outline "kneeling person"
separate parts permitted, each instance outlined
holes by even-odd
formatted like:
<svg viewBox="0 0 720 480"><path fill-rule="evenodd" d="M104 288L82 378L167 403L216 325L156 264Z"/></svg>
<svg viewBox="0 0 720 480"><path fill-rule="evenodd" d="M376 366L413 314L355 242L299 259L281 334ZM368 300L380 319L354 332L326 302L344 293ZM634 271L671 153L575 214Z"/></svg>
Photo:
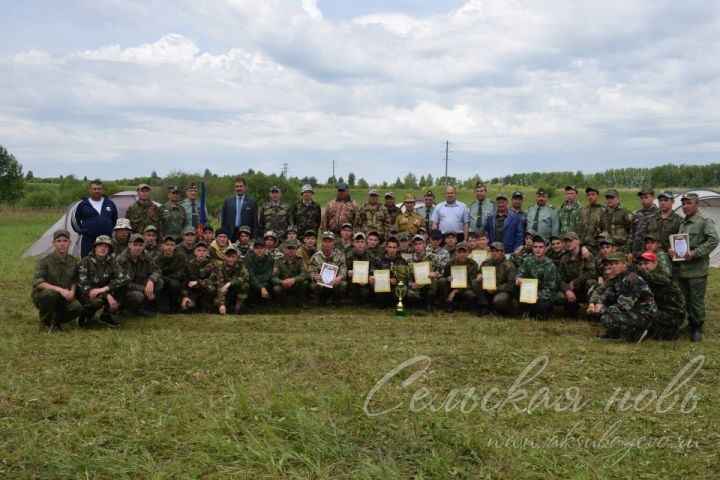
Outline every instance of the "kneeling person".
<svg viewBox="0 0 720 480"><path fill-rule="evenodd" d="M189 261L187 265L187 271L182 294L181 310L198 310L204 312L210 311L217 294L217 289L212 277L216 272L218 267L214 260L210 259L208 244L203 240L199 240L195 245L194 254L195 258Z"/></svg>
<svg viewBox="0 0 720 480"><path fill-rule="evenodd" d="M444 272L444 276L439 279L439 288L441 297L446 305L445 310L450 313L463 303L467 306L475 309L477 304L477 295L472 286L472 281L477 279L478 271L478 266L476 262L469 257L470 248L466 242L460 242L455 249L455 254L450 263L445 266ZM466 283L464 287L452 287L452 267L462 267L466 267Z"/></svg>
<svg viewBox="0 0 720 480"><path fill-rule="evenodd" d="M684 322L686 317L686 308L684 296L677 282L668 274L661 269L659 258L654 252L646 251L640 255L639 262L640 268L639 272L647 282L653 294L657 307L657 314L649 329L649 335L666 340L672 340L677 338L681 326Z"/></svg>
<svg viewBox="0 0 720 480"><path fill-rule="evenodd" d="M90 253L80 261L78 277L78 287L80 300L83 305L83 311L78 320L78 325L84 327L99 309L104 309L99 320L115 328L120 325L112 318L112 313L117 312L119 305L119 291L124 283L122 274L116 263L115 258L111 255L112 249L112 239L108 236L103 235L96 238Z"/></svg>
<svg viewBox="0 0 720 480"><path fill-rule="evenodd" d="M157 302L158 308L161 313L178 313L180 306L182 289L185 281L187 261L186 256L178 251L176 247L176 241L174 237L166 234L161 245L161 253L155 260L161 270L161 277L163 284L163 290L157 294Z"/></svg>
<svg viewBox="0 0 720 480"><path fill-rule="evenodd" d="M254 240L252 253L246 258L244 262L249 274L249 282L250 286L249 293L249 301L256 303L262 303L270 300L272 291L272 286L271 282L274 259L266 253L266 242L259 238Z"/></svg>
<svg viewBox="0 0 720 480"><path fill-rule="evenodd" d="M480 266L477 285L478 302L480 306L479 315L489 314L491 310L498 315L506 315L510 308L512 300L512 295L517 271L514 263L505 257L503 243L496 241L491 244L489 249L490 255ZM483 284L482 267L495 267L495 289L486 289Z"/></svg>
<svg viewBox="0 0 720 480"><path fill-rule="evenodd" d="M294 300L305 308L307 305L307 271L305 267L303 259L297 255L297 251L300 245L297 240L287 240L282 246L284 253L283 257L275 260L273 267L271 281L274 294L284 306L288 298Z"/></svg>
<svg viewBox="0 0 720 480"><path fill-rule="evenodd" d="M123 276L124 286L120 302L123 309L129 309L139 316L150 317L156 314L150 309L158 294L162 289L161 271L157 264L144 249L144 237L139 234L132 234L128 249L117 258L117 264Z"/></svg>
<svg viewBox="0 0 720 480"><path fill-rule="evenodd" d="M249 274L243 263L239 259L239 253L237 248L231 245L223 251L223 262L215 271L211 279L215 286L217 293L215 304L218 309L218 313L224 315L229 312L239 314L242 310L243 304L248 297L249 285Z"/></svg>

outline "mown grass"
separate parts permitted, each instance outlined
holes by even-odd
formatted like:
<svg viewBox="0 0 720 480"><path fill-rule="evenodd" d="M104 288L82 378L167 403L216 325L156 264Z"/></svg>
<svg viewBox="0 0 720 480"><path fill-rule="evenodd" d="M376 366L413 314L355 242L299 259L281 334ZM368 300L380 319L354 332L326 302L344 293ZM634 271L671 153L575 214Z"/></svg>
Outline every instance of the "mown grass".
<svg viewBox="0 0 720 480"><path fill-rule="evenodd" d="M118 331L97 327L60 334L39 333L29 295L34 260L19 260L20 253L56 218L57 212L15 211L0 212L0 290L2 294L0 339L0 478L629 478L717 478L720 410L718 272L711 272L706 339L702 343L646 341L639 346L594 340L598 328L588 323L558 320L542 323L491 318L481 319L465 314L427 316L411 311L403 320L374 309L317 309L307 312L276 310L226 318L209 315L160 317L150 320L127 320ZM498 411L442 409L440 404L451 390L473 387L480 398L497 386L491 405L508 396L507 390L526 366L540 355L548 356L548 368L524 387L531 397L545 386L553 400L575 386L587 403L576 413L537 408L531 413L517 412L511 403ZM650 408L625 412L605 407L617 387L636 396L645 388L661 392L680 369L698 355L704 355L704 367L677 392L680 400L670 411L661 414ZM370 410L379 411L401 405L386 415L368 417L362 408L369 391L390 369L420 354L433 359L427 374L405 388L400 383L419 367L405 369L375 395ZM608 430L625 441L670 436L674 442L665 447L598 444ZM432 395L417 402L418 409L436 395L432 405L440 411L411 411L411 399L421 386ZM697 390L696 409L681 414L679 404L693 388ZM681 450L675 441L679 435L694 441ZM561 442L550 446L539 444L554 436ZM517 406L528 406L528 399L519 399Z"/></svg>

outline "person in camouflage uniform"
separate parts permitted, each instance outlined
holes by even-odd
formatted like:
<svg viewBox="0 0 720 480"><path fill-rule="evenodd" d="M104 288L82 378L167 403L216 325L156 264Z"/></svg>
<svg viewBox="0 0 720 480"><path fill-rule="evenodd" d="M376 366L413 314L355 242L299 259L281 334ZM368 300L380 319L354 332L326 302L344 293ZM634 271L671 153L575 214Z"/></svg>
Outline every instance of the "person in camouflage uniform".
<svg viewBox="0 0 720 480"><path fill-rule="evenodd" d="M353 227L350 223L342 224L340 235L336 240L335 248L340 249L345 256L353 249Z"/></svg>
<svg viewBox="0 0 720 480"><path fill-rule="evenodd" d="M680 287L685 297L688 314L689 327L691 335L691 341L700 341L705 320L705 298L707 283L710 253L716 248L719 242L718 234L714 222L699 212L699 196L695 193L685 193L681 199L683 212L685 217L678 230L678 234L687 234L689 238L688 252L684 255L684 261L675 262L675 272L679 280ZM671 249L667 252L674 258L675 252Z"/></svg>
<svg viewBox="0 0 720 480"><path fill-rule="evenodd" d="M302 258L297 255L297 251L300 245L297 240L287 240L283 245L284 253L283 257L275 260L273 267L271 281L274 295L279 301L281 305L285 305L288 299L293 300L296 304L300 304L303 308L307 308L307 300L308 274Z"/></svg>
<svg viewBox="0 0 720 480"><path fill-rule="evenodd" d="M132 232L132 228L129 219L119 217L113 230L112 247L112 255L116 258L128 248L130 236Z"/></svg>
<svg viewBox="0 0 720 480"><path fill-rule="evenodd" d="M385 244L385 251L383 255L375 258L371 266L371 270L369 280L370 284L374 286L375 280L374 274L375 270L390 270L390 284L391 292L375 292L373 289L373 303L381 308L392 306L396 303L394 292L394 288L402 281L406 286L409 282L409 274L407 261L400 256L399 249L399 243L397 237L389 237Z"/></svg>
<svg viewBox="0 0 720 480"><path fill-rule="evenodd" d="M99 309L103 309L100 320L110 326L115 327L120 325L112 318L112 313L117 311L119 307L119 290L125 282L114 258L111 254L112 250L112 240L107 236L103 235L96 238L89 255L82 259L79 264L77 290L79 299L83 306L83 311L77 320L80 327L85 327Z"/></svg>
<svg viewBox="0 0 720 480"><path fill-rule="evenodd" d="M325 305L329 297L333 297L333 302L335 306L340 306L342 298L348 286L347 280L347 270L344 254L339 250L334 248L335 242L335 235L329 231L325 231L322 236L321 249L315 253L311 259L308 269L311 281L309 288L311 294L318 297L320 306ZM331 288L324 287L318 284L323 263L335 265L338 269L335 277L331 283L333 287Z"/></svg>
<svg viewBox="0 0 720 480"><path fill-rule="evenodd" d="M215 305L222 316L228 313L238 314L242 312L243 305L248 296L249 288L249 273L245 267L244 263L239 260L238 250L235 246L229 245L223 253L223 261L213 273L210 279L215 286L217 294L215 300Z"/></svg>
<svg viewBox="0 0 720 480"><path fill-rule="evenodd" d="M549 318L554 304L558 287L558 280L557 269L554 263L546 257L547 245L545 238L539 235L535 235L532 240L533 242L533 255L524 259L518 270L515 282L517 286L521 285L523 279L538 279L538 285L537 302L534 304L520 303L521 310L527 315L537 320L545 320Z"/></svg>
<svg viewBox="0 0 720 480"><path fill-rule="evenodd" d="M458 243L458 234L453 231L448 231L443 235L444 243L444 249L449 253L450 261L454 260Z"/></svg>
<svg viewBox="0 0 720 480"><path fill-rule="evenodd" d="M265 234L263 238L265 246L266 255L270 257L273 261L282 258L283 254L282 249L278 245L278 238L275 232L269 229Z"/></svg>
<svg viewBox="0 0 720 480"><path fill-rule="evenodd" d="M645 249L645 236L648 232L650 219L656 215L659 211L658 207L654 205L654 190L651 188L643 188L637 194L641 201L641 208L633 212L632 226L629 238L630 248L629 253L631 253L633 258L637 258Z"/></svg>
<svg viewBox="0 0 720 480"><path fill-rule="evenodd" d="M559 288L557 304L564 306L565 316L576 318L579 313L580 303L587 303L589 287L593 285L593 280L596 273L596 265L592 258L588 259L584 258L581 251L579 236L574 232L567 232L564 236L566 254L559 260L558 271Z"/></svg>
<svg viewBox="0 0 720 480"><path fill-rule="evenodd" d="M476 285L476 291L478 295L478 301L480 308L479 315L484 315L488 314L492 311L498 315L505 315L509 312L512 302L512 296L515 289L515 279L517 275L517 270L514 263L504 257L504 243L497 241L490 244L490 256L480 266L480 271ZM483 284L482 267L495 267L496 288L491 290L484 289Z"/></svg>
<svg viewBox="0 0 720 480"><path fill-rule="evenodd" d="M468 307L475 309L477 305L477 294L473 287L472 281L477 279L478 273L478 266L476 262L469 257L470 249L466 242L461 242L457 245L455 258L450 261L444 268L443 274L438 281L438 288L440 296L445 305L445 311L450 313L463 304ZM467 270L467 286L463 288L455 288L451 286L452 280L451 272L453 266L466 266Z"/></svg>
<svg viewBox="0 0 720 480"><path fill-rule="evenodd" d="M186 261L188 261L194 258L194 246L197 239L196 231L194 227L188 226L183 230L183 234L181 238L180 244L176 245L176 250L185 257Z"/></svg>
<svg viewBox="0 0 720 480"><path fill-rule="evenodd" d="M162 229L162 215L160 209L152 200L150 196L151 189L149 185L145 184L140 184L137 189L138 195L138 200L129 206L126 212L126 216L130 222L134 233L142 234L148 225L156 225L161 232Z"/></svg>
<svg viewBox="0 0 720 480"><path fill-rule="evenodd" d="M180 238L185 227L191 226L188 220L186 210L180 204L180 189L177 185L168 186L168 201L160 208L162 221L162 227L164 235L171 235L176 238Z"/></svg>
<svg viewBox="0 0 720 480"><path fill-rule="evenodd" d="M368 202L358 209L355 219L354 227L355 231L366 233L372 231L376 231L383 238L387 237L390 224L390 216L385 206L378 204L379 192L375 189L371 189L368 195Z"/></svg>
<svg viewBox="0 0 720 480"><path fill-rule="evenodd" d="M166 235L163 239L161 246L161 254L155 260L160 269L163 288L158 294L156 302L158 309L161 313L168 313L173 314L178 312L180 307L182 289L185 282L187 263L186 257L177 250L175 238L171 235Z"/></svg>
<svg viewBox="0 0 720 480"><path fill-rule="evenodd" d="M569 232L578 232L580 216L583 207L577 200L577 195L578 191L577 186L569 185L565 187L565 201L563 202L558 210L559 228L559 234L562 236Z"/></svg>
<svg viewBox="0 0 720 480"><path fill-rule="evenodd" d="M588 293L590 296L588 303L597 303L605 287L605 283L608 281L607 270L607 256L615 252L615 247L612 238L605 232L601 232L596 241L598 246L598 253L594 256L590 262L589 267L592 278L588 279L587 283L588 287Z"/></svg>
<svg viewBox="0 0 720 480"><path fill-rule="evenodd" d="M623 207L620 203L618 190L614 189L610 189L605 192L606 206L602 213L599 227L601 231L608 232L611 236L618 251L630 253L629 237L631 232L633 216L631 212Z"/></svg>
<svg viewBox="0 0 720 480"><path fill-rule="evenodd" d="M587 204L580 211L578 221L578 229L576 232L580 239L581 246L586 247L593 254L597 253L598 246L595 239L600 232L600 223L604 208L599 202L599 190L593 187L587 187L585 190L587 198Z"/></svg>
<svg viewBox="0 0 720 480"><path fill-rule="evenodd" d="M321 208L319 204L313 200L313 189L311 185L307 184L301 188L301 199L293 204L290 208L289 213L289 222L297 227L298 232L306 232L310 229L316 236L320 226L322 217L321 212Z"/></svg>
<svg viewBox="0 0 720 480"><path fill-rule="evenodd" d="M148 225L143 232L144 245L145 251L149 256L155 260L161 253L160 247L158 243L159 233L157 228L153 225Z"/></svg>
<svg viewBox="0 0 720 480"><path fill-rule="evenodd" d="M601 338L618 339L624 334L628 334L631 341L640 342L647 334L657 313L657 307L653 293L645 280L635 270L629 270L626 255L622 252L615 252L606 257L609 264L609 276L612 281L608 283L600 302L591 304L588 308L588 312L599 315L606 332Z"/></svg>
<svg viewBox="0 0 720 480"><path fill-rule="evenodd" d="M449 252L441 245L443 236L439 229L434 229L429 232L429 237L430 241L428 246L426 248L426 254L434 254L437 263L442 267L443 271L445 267L451 260Z"/></svg>
<svg viewBox="0 0 720 480"><path fill-rule="evenodd" d="M387 192L384 196L385 201L384 205L388 213L389 217L389 225L395 225L397 224L396 220L397 216L401 213L401 209L395 205L395 198L393 192Z"/></svg>
<svg viewBox="0 0 720 480"><path fill-rule="evenodd" d="M566 252L562 236L557 235L551 235L550 238L550 247L547 252L546 257L552 260L556 267L558 267L561 259L566 255L567 251Z"/></svg>
<svg viewBox="0 0 720 480"><path fill-rule="evenodd" d="M337 196L327 204L322 218L321 225L322 230L333 232L336 236L340 234L341 226L346 223L354 224L358 207L356 202L351 199L349 192L347 183L342 183L337 186Z"/></svg>
<svg viewBox="0 0 720 480"><path fill-rule="evenodd" d="M368 262L368 274L371 267L374 262L375 258L367 249L366 238L364 232L357 232L353 238L353 249L346 254L346 267L348 271L349 287L351 302L355 305L359 305L367 303L371 296L372 292L372 288L369 283L354 283L352 280L354 273L354 261L364 261Z"/></svg>
<svg viewBox="0 0 720 480"><path fill-rule="evenodd" d="M252 254L252 232L250 226L241 226L238 230L238 238L237 242L235 246L238 250L238 256L240 261L244 262L246 258Z"/></svg>
<svg viewBox="0 0 720 480"><path fill-rule="evenodd" d="M682 217L673 211L674 194L669 191L663 191L657 197L659 205L659 210L649 219L647 227L647 235L652 235L661 241L661 248L666 252L670 247L669 241L670 235L677 233L680 225L683 221Z"/></svg>
<svg viewBox="0 0 720 480"><path fill-rule="evenodd" d="M400 213L399 214L396 219L398 225L401 232L411 236L415 235L419 229L425 227L425 219L419 214L415 210L416 199L414 194L409 193L404 196L403 202L405 211Z"/></svg>
<svg viewBox="0 0 720 480"><path fill-rule="evenodd" d="M70 233L66 230L58 230L53 233L53 252L39 260L32 278L32 290L31 299L39 312L40 328L52 331L62 330L61 324L68 322L80 315L82 311L82 305L76 298L78 267L78 260L68 253L70 248Z"/></svg>
<svg viewBox="0 0 720 480"><path fill-rule="evenodd" d="M272 287L271 282L274 260L271 256L267 255L266 244L262 239L255 239L252 252L245 260L245 266L248 270L250 287L249 292L248 301L254 303L266 303L271 299L272 293Z"/></svg>
<svg viewBox="0 0 720 480"><path fill-rule="evenodd" d="M412 238L413 251L412 255L408 261L410 268L410 282L408 286L407 297L409 301L423 301L427 312L431 313L434 309L438 294L438 279L443 275L445 264L441 261L436 253L428 252L426 248L426 243L424 237L418 234ZM415 280L414 271L412 265L415 263L421 263L427 261L430 265L430 270L429 277L432 282L428 285L418 285Z"/></svg>
<svg viewBox="0 0 720 480"><path fill-rule="evenodd" d="M279 236L281 241L284 237L285 232L290 224L289 205L282 201L282 193L280 187L273 185L270 189L270 200L260 207L258 213L258 224L261 232L272 231Z"/></svg>
<svg viewBox="0 0 720 480"><path fill-rule="evenodd" d="M203 239L195 243L195 258L187 262L185 282L183 286L182 293L181 309L184 311L193 310L197 310L201 312L210 312L217 295L217 284L213 278L217 274L218 264L209 257L209 250L207 244Z"/></svg>
<svg viewBox="0 0 720 480"><path fill-rule="evenodd" d="M230 244L229 232L222 228L218 228L215 233L215 237L209 245L210 257L214 260L222 262L224 256L224 252Z"/></svg>
<svg viewBox="0 0 720 480"><path fill-rule="evenodd" d="M669 275L660 270L657 256L651 252L643 252L639 258L640 269L638 273L645 279L653 293L657 308L657 313L649 329L649 336L667 340L677 339L681 325L685 322L686 314L685 298L677 282Z"/></svg>
<svg viewBox="0 0 720 480"><path fill-rule="evenodd" d="M123 308L131 310L137 315L144 317L150 317L156 315L150 308L163 286L160 269L157 264L144 250L144 240L141 234L133 234L130 240L130 244L127 250L117 257L117 264L121 272L123 281L127 282L123 287L120 303Z"/></svg>
<svg viewBox="0 0 720 480"><path fill-rule="evenodd" d="M316 234L314 230L307 230L304 234L302 242L302 246L298 250L297 255L302 258L306 268L309 266L311 258L317 250L317 239Z"/></svg>
<svg viewBox="0 0 720 480"><path fill-rule="evenodd" d="M536 234L532 230L528 230L524 235L524 245L520 246L510 255L510 261L518 268L523 262L527 258L532 256L533 252L532 246L533 244L533 238Z"/></svg>
<svg viewBox="0 0 720 480"><path fill-rule="evenodd" d="M378 232L372 231L367 233L366 238L367 249L370 255L374 258L382 254L381 240Z"/></svg>
<svg viewBox="0 0 720 480"><path fill-rule="evenodd" d="M653 234L645 234L645 251L655 254L658 264L658 269L669 276L673 277L673 269L672 260L666 251L661 248L661 240Z"/></svg>

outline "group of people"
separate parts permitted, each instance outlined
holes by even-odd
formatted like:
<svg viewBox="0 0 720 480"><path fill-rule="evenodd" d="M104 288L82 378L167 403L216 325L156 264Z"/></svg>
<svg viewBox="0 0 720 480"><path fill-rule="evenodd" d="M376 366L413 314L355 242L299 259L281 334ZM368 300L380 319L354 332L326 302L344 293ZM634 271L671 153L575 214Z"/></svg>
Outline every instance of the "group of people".
<svg viewBox="0 0 720 480"><path fill-rule="evenodd" d="M218 229L198 223L197 185L188 184L182 202L178 186L167 187L167 202L159 206L151 198L151 186L139 184L137 201L128 208L125 218L119 218L116 206L103 195L102 181L91 181L89 196L80 201L72 226L81 234L81 259L69 256L70 234L62 229L54 233L54 252L39 261L33 280L32 300L40 312L41 327L53 330L76 317L83 327L101 310L100 321L117 327L117 312L143 316L190 311L238 313L259 304L294 305L306 309L311 302L392 307L401 296L408 307L451 312L463 308L477 313L548 319L556 307L572 318L584 313L607 329L604 337L640 341L648 335L664 339L676 339L687 316L690 339L700 341L705 317L705 298L710 254L719 242L714 223L699 212L699 198L693 193L682 196L683 218L672 210L674 195L666 190L656 196L650 187L638 191L642 207L633 213L622 206L617 189L606 190L601 206L599 189L586 187L587 204L579 204L577 186L565 186L565 200L557 209L548 204L548 192L541 187L527 211L523 209L524 195L519 191L489 199L484 184L474 187L475 200L468 206L457 200L454 186L445 187L445 200L437 203L431 190L425 193L420 207L414 194L406 194L399 207L392 192L368 191L367 202L360 206L351 198L348 184L338 184L336 197L323 208L314 199L312 185L303 185L300 198L287 204L280 187L271 186L267 201L260 205L246 194L246 180L236 178L234 195L224 202ZM671 234L686 233L689 246L681 256L670 243Z"/></svg>

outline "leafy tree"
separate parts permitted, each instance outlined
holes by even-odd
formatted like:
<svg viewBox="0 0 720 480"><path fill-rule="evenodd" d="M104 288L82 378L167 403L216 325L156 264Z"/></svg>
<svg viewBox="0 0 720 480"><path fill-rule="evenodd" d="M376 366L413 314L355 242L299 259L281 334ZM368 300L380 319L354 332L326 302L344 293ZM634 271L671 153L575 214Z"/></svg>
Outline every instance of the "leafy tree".
<svg viewBox="0 0 720 480"><path fill-rule="evenodd" d="M405 188L405 186L401 180L398 176L393 186L393 188L398 189Z"/></svg>
<svg viewBox="0 0 720 480"><path fill-rule="evenodd" d="M418 187L420 188L424 188L426 185L426 179L424 175L422 175L418 183Z"/></svg>
<svg viewBox="0 0 720 480"><path fill-rule="evenodd" d="M7 202L11 203L21 198L24 192L25 180L22 174L22 167L13 154L10 153L0 144L0 202Z"/></svg>
<svg viewBox="0 0 720 480"><path fill-rule="evenodd" d="M336 185L337 181L336 177L334 176L330 176L327 181L326 184L328 187L333 187Z"/></svg>
<svg viewBox="0 0 720 480"><path fill-rule="evenodd" d="M338 183L345 183L344 179L342 178L344 177L339 177L338 180L337 184Z"/></svg>
<svg viewBox="0 0 720 480"><path fill-rule="evenodd" d="M364 178L360 178L357 183L358 188L367 189L369 188L369 184L368 183Z"/></svg>
<svg viewBox="0 0 720 480"><path fill-rule="evenodd" d="M25 178L26 178L27 181L29 181L33 180L34 176L32 170L28 170L28 171Z"/></svg>
<svg viewBox="0 0 720 480"><path fill-rule="evenodd" d="M158 180L159 177L156 171L152 171L150 176L150 180L154 181Z"/></svg>
<svg viewBox="0 0 720 480"><path fill-rule="evenodd" d="M426 178L426 186L431 187L436 183L433 182L435 182L432 175L430 174L428 174Z"/></svg>
<svg viewBox="0 0 720 480"><path fill-rule="evenodd" d="M299 180L299 183L303 185L305 184L309 184L313 187L315 187L318 185L318 181L316 177L312 176L308 177L307 175Z"/></svg>
<svg viewBox="0 0 720 480"><path fill-rule="evenodd" d="M213 175L211 171L207 168L206 168L203 174L203 177L208 178L213 177Z"/></svg>
<svg viewBox="0 0 720 480"><path fill-rule="evenodd" d="M403 178L403 183L406 188L418 188L418 184L417 177L411 172L410 172Z"/></svg>
<svg viewBox="0 0 720 480"><path fill-rule="evenodd" d="M351 171L348 175L347 184L348 182L349 187L354 187L356 183L356 177L354 173L352 172Z"/></svg>

